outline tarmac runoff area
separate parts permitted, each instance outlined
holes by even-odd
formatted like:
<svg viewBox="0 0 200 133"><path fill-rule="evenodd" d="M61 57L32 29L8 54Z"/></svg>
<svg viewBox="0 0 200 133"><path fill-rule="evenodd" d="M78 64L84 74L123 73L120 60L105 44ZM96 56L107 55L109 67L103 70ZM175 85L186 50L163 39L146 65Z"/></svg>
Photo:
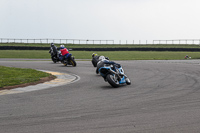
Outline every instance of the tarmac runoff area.
<svg viewBox="0 0 200 133"><path fill-rule="evenodd" d="M43 70L38 70L41 71L46 72L51 74L57 77L56 79L46 82L35 85L31 85L26 87L21 87L9 90L2 90L0 91L0 95L12 94L28 92L33 91L39 90L46 89L58 86L60 86L72 83L77 81L81 78L79 76L65 73L55 72Z"/></svg>

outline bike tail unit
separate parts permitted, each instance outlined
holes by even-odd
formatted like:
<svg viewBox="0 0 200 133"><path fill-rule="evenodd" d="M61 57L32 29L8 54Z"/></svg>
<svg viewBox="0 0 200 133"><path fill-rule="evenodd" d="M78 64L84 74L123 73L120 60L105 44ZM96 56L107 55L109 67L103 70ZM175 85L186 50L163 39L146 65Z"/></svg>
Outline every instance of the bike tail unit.
<svg viewBox="0 0 200 133"><path fill-rule="evenodd" d="M109 83L112 87L116 88L120 86L125 84L130 85L131 83L130 79L124 74L124 71L121 65L117 64L104 64L104 66L100 68L99 67L99 72L102 77L103 77L105 81Z"/></svg>

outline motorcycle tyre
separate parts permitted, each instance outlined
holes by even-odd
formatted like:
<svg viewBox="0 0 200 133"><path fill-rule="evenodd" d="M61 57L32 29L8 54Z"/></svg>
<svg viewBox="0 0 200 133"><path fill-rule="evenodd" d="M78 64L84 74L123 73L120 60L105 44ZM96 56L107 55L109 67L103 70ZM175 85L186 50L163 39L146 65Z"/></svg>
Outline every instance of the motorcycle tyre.
<svg viewBox="0 0 200 133"><path fill-rule="evenodd" d="M131 82L129 78L126 78L126 84L129 85L131 84Z"/></svg>
<svg viewBox="0 0 200 133"><path fill-rule="evenodd" d="M116 88L120 86L119 82L116 83L113 78L110 77L114 77L110 74L109 73L106 77L106 78L108 82L112 87Z"/></svg>
<svg viewBox="0 0 200 133"><path fill-rule="evenodd" d="M71 63L73 67L76 67L76 63L74 59L72 57L70 60L70 64Z"/></svg>
<svg viewBox="0 0 200 133"><path fill-rule="evenodd" d="M52 60L55 64L57 61L58 60L54 57L52 57Z"/></svg>

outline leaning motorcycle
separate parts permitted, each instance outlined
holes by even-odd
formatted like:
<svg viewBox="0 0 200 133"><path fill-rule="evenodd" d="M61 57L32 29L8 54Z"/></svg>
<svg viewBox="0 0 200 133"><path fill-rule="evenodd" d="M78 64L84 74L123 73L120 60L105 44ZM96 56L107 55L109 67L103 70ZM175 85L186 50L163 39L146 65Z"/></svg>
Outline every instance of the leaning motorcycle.
<svg viewBox="0 0 200 133"><path fill-rule="evenodd" d="M63 60L61 61L65 66L69 65L73 65L71 66L76 67L76 62L74 56L71 55L73 54L68 53L70 54L65 55Z"/></svg>
<svg viewBox="0 0 200 133"><path fill-rule="evenodd" d="M99 72L102 77L103 77L105 81L109 83L112 87L116 88L120 86L121 85L125 84L130 85L131 83L130 79L124 74L124 71L121 65L117 64L109 64L105 63L102 67L99 68Z"/></svg>
<svg viewBox="0 0 200 133"><path fill-rule="evenodd" d="M53 50L52 47L49 52L51 54L51 58L54 63L55 63L60 61L59 56L60 55L61 55L60 51L56 51L58 50L56 49Z"/></svg>

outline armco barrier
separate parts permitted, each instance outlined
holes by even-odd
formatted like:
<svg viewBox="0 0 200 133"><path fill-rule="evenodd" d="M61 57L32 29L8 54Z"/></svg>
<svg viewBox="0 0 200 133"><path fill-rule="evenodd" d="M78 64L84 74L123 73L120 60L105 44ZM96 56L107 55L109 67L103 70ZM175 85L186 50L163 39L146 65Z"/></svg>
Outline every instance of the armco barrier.
<svg viewBox="0 0 200 133"><path fill-rule="evenodd" d="M19 46L0 46L0 50L48 50L51 48L47 47L33 47Z"/></svg>
<svg viewBox="0 0 200 133"><path fill-rule="evenodd" d="M196 52L200 52L200 48L70 48L70 50L75 51L185 51ZM33 47L17 46L0 46L0 50L48 50L51 48L49 47Z"/></svg>
<svg viewBox="0 0 200 133"><path fill-rule="evenodd" d="M196 52L200 52L200 49L196 48L72 48L73 51L185 51Z"/></svg>

